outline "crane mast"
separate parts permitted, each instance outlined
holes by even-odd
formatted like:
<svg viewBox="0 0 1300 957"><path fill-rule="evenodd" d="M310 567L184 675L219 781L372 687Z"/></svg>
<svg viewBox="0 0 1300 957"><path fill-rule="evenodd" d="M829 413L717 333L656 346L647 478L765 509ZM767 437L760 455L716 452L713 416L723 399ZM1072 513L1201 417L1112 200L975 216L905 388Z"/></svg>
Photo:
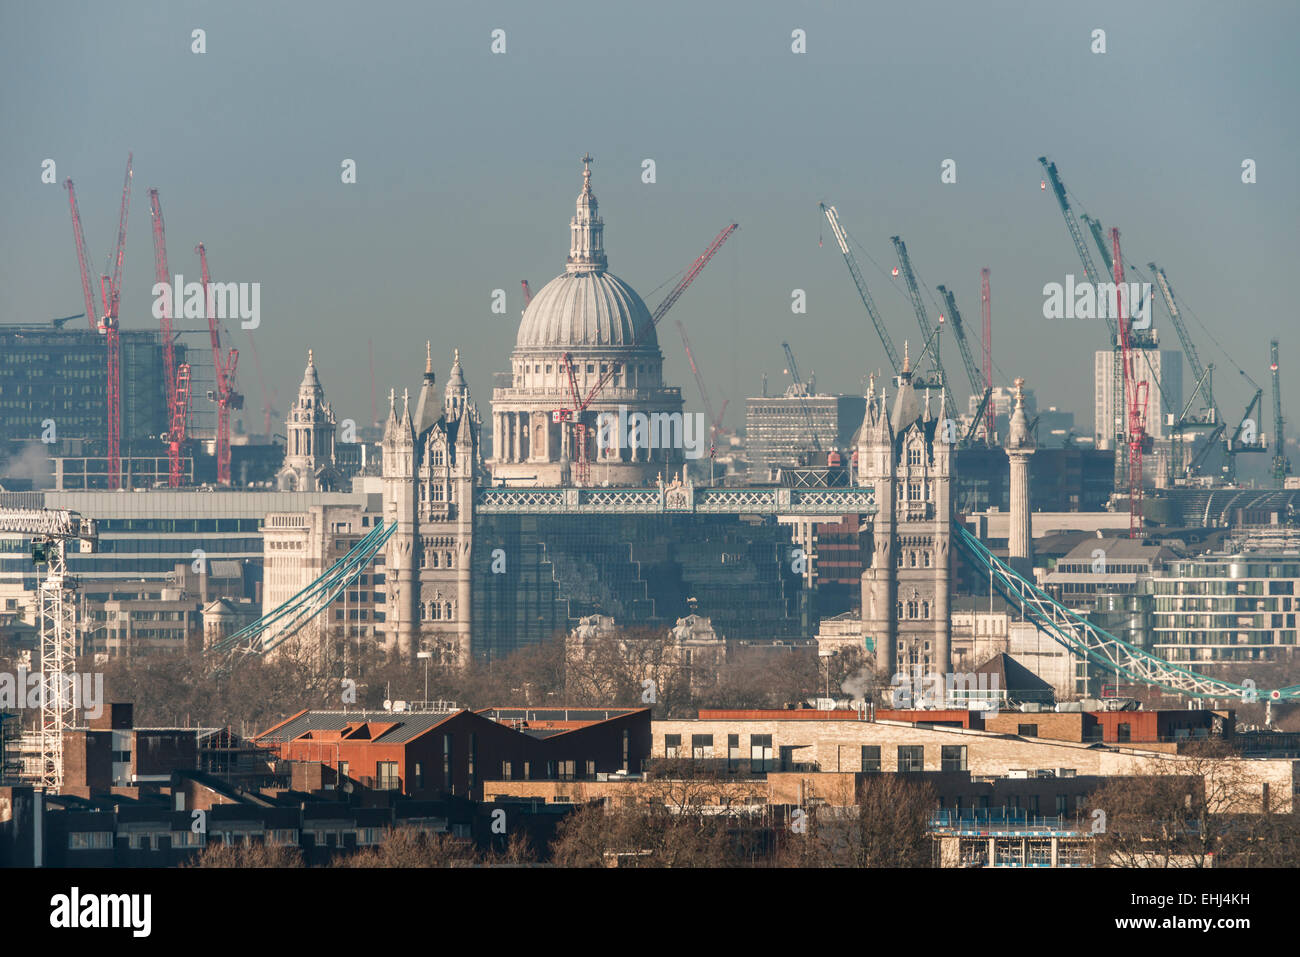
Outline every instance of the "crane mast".
<svg viewBox="0 0 1300 957"><path fill-rule="evenodd" d="M102 314L96 305L91 286L86 245L72 178L66 178L64 185L68 192L74 233L74 239L79 263L81 283L86 310L85 314L91 331L103 331L102 321L98 319Z"/></svg>
<svg viewBox="0 0 1300 957"><path fill-rule="evenodd" d="M69 540L80 540L83 553L94 552L97 545L97 524L73 511L0 507L0 533L9 533L31 538L33 563L46 566L46 572L39 585L41 678L42 684L40 729L41 753L38 784L54 793L61 789L64 778L63 737L75 724L75 663L77 651L76 605L73 594L78 582L67 572L66 545Z"/></svg>
<svg viewBox="0 0 1300 957"><path fill-rule="evenodd" d="M793 352L788 342L783 342L782 347L785 353L788 365L788 371L793 382L796 396L815 450L819 453L823 451L815 426L815 422L808 404L807 388L801 379Z"/></svg>
<svg viewBox="0 0 1300 957"><path fill-rule="evenodd" d="M216 436L216 455L218 470L218 485L231 486L231 410L242 408L242 395L235 391L233 386L238 357L238 351L232 347L223 359L221 350L219 322L212 310L212 298L209 292L210 278L204 243L199 243L196 249L201 265L201 277L216 380L216 394L212 397L218 405L218 424Z"/></svg>
<svg viewBox="0 0 1300 957"><path fill-rule="evenodd" d="M986 418L986 439L989 444L994 442L995 412L991 398L993 383L992 337L990 289L990 270L986 267L981 270L981 293L983 336L983 364L985 392L984 411Z"/></svg>
<svg viewBox="0 0 1300 957"><path fill-rule="evenodd" d="M168 428L167 437L169 473L168 486L175 489L182 484L180 453L185 440L186 423L185 410L178 402L178 371L175 359L174 335L172 323L174 306L169 296L163 299L160 322L164 368L164 387L167 398ZM149 192L153 234L156 282L170 287L172 283L166 252L165 231L158 190L150 187ZM185 376L187 383L189 368L186 364Z"/></svg>
<svg viewBox="0 0 1300 957"><path fill-rule="evenodd" d="M895 248L908 290L912 305L925 342L934 344L934 354L932 360L933 369L937 375L946 407L951 412L955 411L956 407L948 387L948 378L940 360L938 344L920 293L920 289L905 245L899 236L894 236L890 238ZM932 387L933 383L922 383L917 376L914 382L926 388ZM917 369L921 365L918 359Z"/></svg>
<svg viewBox="0 0 1300 957"><path fill-rule="evenodd" d="M902 364L897 350L877 309L855 258L848 244L847 236L839 221L836 208L822 203L818 206L826 216L852 278L884 349L892 371L896 373L901 370Z"/></svg>
<svg viewBox="0 0 1300 957"><path fill-rule="evenodd" d="M722 407L716 414L702 373L697 367L685 326L681 321L677 319L676 324L681 336L688 361L700 392L703 403L711 424L711 440L722 432L721 424L728 400L724 399Z"/></svg>
<svg viewBox="0 0 1300 957"><path fill-rule="evenodd" d="M1213 365L1204 365L1181 315L1172 288L1163 269L1153 262L1149 262L1148 266L1179 339L1191 372L1197 382L1197 387L1172 429L1173 472L1177 475L1183 472L1182 461L1183 433L1199 425L1218 426L1222 418L1213 394ZM1204 411L1199 415L1189 415L1192 403L1198 391L1201 395ZM1229 452L1228 474L1235 477L1235 453ZM1193 461L1197 468L1205 461L1205 455L1199 453ZM1223 430L1221 426L1215 432L1220 436ZM1187 472L1194 471L1190 463ZM1205 447L1213 445L1212 439Z"/></svg>
<svg viewBox="0 0 1300 957"><path fill-rule="evenodd" d="M1274 453L1272 463L1272 476L1275 488L1285 488L1285 477L1291 472L1291 465L1285 451L1284 428L1280 389L1279 342L1276 338L1270 341L1270 368L1272 383L1273 417L1274 421Z"/></svg>
<svg viewBox="0 0 1300 957"><path fill-rule="evenodd" d="M124 257L126 232L133 174L132 165L133 155L129 153L120 208L117 240L113 261L113 271L111 280L104 276L101 282L108 282L103 295L107 304L104 321L107 357L108 447L108 484L111 491L121 489L121 395L119 313L122 268Z"/></svg>
<svg viewBox="0 0 1300 957"><path fill-rule="evenodd" d="M1129 538L1139 538L1143 525L1143 453L1149 449L1151 442L1145 431L1145 419L1147 411L1148 382L1138 381L1135 374L1133 351L1130 340L1129 318L1126 314L1124 299L1124 272L1118 228L1112 228L1113 266L1116 289L1116 308L1115 313L1119 328L1127 403L1128 485L1130 520Z"/></svg>
<svg viewBox="0 0 1300 957"><path fill-rule="evenodd" d="M1124 390L1125 372L1123 367L1122 346L1118 349L1121 323L1117 323L1116 318L1107 313L1105 319L1110 335L1110 344L1113 351L1111 393L1111 405L1115 412L1114 421L1107 423L1115 449L1115 484L1118 489L1123 481L1124 464L1125 430L1120 421L1123 413L1125 395ZM1085 279L1095 283L1106 274L1096 268L1091 258L1077 219L1071 207L1065 186L1059 176L1056 165L1044 156L1038 158L1051 185L1085 274Z"/></svg>
<svg viewBox="0 0 1300 957"><path fill-rule="evenodd" d="M986 386L984 373L976 361L970 345L965 334L964 324L956 303L954 294L942 284L935 287L945 301L963 362L972 390L972 395L983 398L991 396L991 384ZM986 429L986 442L992 444L992 429ZM982 407L987 408L989 404L984 402ZM989 364L991 372L991 354Z"/></svg>

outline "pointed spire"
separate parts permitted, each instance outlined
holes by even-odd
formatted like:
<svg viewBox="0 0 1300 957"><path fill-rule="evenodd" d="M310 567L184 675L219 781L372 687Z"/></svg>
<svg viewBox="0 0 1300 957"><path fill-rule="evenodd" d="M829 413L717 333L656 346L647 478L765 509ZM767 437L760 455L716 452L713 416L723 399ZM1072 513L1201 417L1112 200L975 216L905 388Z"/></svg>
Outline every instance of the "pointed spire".
<svg viewBox="0 0 1300 957"><path fill-rule="evenodd" d="M603 223L598 214L598 202L592 191L590 183L592 158L589 153L581 157L584 165L582 191L577 199L575 215L571 221L571 248L566 264L566 273L573 274L599 273L606 269L607 262L603 247Z"/></svg>
<svg viewBox="0 0 1300 957"><path fill-rule="evenodd" d="M308 366L314 365L314 354L313 350L309 347L308 354Z"/></svg>
<svg viewBox="0 0 1300 957"><path fill-rule="evenodd" d="M431 341L426 339L426 365L425 374L429 375L433 373L431 353Z"/></svg>
<svg viewBox="0 0 1300 957"><path fill-rule="evenodd" d="M392 437L396 428L395 391L390 388L389 401L389 413L385 425L383 440L386 445Z"/></svg>
<svg viewBox="0 0 1300 957"><path fill-rule="evenodd" d="M901 370L903 374L908 374L910 371L909 343L905 339L904 348L903 365Z"/></svg>

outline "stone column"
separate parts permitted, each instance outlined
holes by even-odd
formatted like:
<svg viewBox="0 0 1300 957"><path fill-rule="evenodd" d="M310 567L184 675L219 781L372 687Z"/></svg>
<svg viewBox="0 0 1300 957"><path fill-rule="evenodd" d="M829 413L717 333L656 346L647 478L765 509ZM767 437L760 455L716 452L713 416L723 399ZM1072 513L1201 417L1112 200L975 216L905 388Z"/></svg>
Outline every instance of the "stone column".
<svg viewBox="0 0 1300 957"><path fill-rule="evenodd" d="M1019 561L1026 567L1032 566L1032 520L1029 497L1029 453L1024 451L1012 451L1010 455L1010 510L1009 555L1014 566Z"/></svg>

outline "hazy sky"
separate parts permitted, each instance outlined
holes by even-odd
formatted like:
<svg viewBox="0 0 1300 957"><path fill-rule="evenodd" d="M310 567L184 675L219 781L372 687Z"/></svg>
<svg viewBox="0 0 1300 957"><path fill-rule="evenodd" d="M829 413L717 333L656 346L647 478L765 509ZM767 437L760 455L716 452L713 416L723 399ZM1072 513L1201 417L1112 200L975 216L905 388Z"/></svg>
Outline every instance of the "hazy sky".
<svg viewBox="0 0 1300 957"><path fill-rule="evenodd" d="M1072 408L1091 425L1092 352L1107 341L1102 321L1042 319L1043 285L1081 271L1053 195L1040 189L1039 155L1050 155L1087 212L1122 230L1127 260L1163 264L1180 298L1266 389L1269 337L1281 336L1284 367L1300 369L1292 283L1299 253L1296 3L1147 2L649 3L13 3L0 7L0 322L43 321L83 309L65 191L40 182L45 157L74 180L96 270L112 245L126 152L135 151L135 187L124 271L123 328L151 328L152 253L147 187L161 189L172 270L198 277L194 243L205 241L215 279L262 283L258 349L281 410L298 383L309 345L339 417L370 418L367 341L373 339L381 416L388 387L417 386L429 338L440 383L458 345L479 410L487 413L493 372L508 370L526 277L536 289L562 271L583 151L591 151L610 267L655 306L672 280L729 221L742 226L668 317L685 322L717 403L729 397L728 425L740 424L740 398L758 393L762 371L780 386L785 338L824 391L860 391L862 375L883 365L882 351L816 203L833 203L865 252L858 256L896 342L920 337L901 282L877 271L895 264L889 236L901 234L926 285L948 284L978 339L980 267L991 268L995 361L1006 376L1024 375L1046 403ZM1224 411L1244 404L1249 390L1193 318L1203 360L1215 362ZM702 408L672 321L659 330L668 379ZM262 399L245 333L236 330L241 384L258 429ZM959 397L969 390L948 336L943 351ZM1283 384L1290 407L1300 407L1300 374ZM807 315L791 314L791 291L807 290ZM493 289L507 291L507 315L490 312ZM344 158L357 161L357 184L340 182ZM490 53L493 29L506 30L506 54ZM642 159L655 159L657 183L641 183ZM1256 161L1258 183L1241 183L1243 159ZM807 53L791 53L793 29L806 30ZM1163 343L1177 345L1161 309L1155 312ZM191 53L193 29L206 30L206 54ZM941 184L940 165L955 160L957 183ZM1092 30L1105 29L1106 53L1091 53Z"/></svg>

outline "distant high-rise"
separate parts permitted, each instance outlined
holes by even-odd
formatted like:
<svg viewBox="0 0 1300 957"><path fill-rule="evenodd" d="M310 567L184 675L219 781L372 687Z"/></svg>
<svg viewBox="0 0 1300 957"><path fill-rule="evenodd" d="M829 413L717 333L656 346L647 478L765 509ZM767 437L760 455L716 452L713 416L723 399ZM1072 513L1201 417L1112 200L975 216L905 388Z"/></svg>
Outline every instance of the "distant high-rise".
<svg viewBox="0 0 1300 957"><path fill-rule="evenodd" d="M801 464L825 465L824 455L820 462L803 462L815 453L814 434L823 453L836 449L845 450L851 446L854 432L863 420L866 401L863 397L850 395L805 395L800 386L790 385L784 396L747 398L745 441L750 481L765 481L772 467L788 467Z"/></svg>
<svg viewBox="0 0 1300 957"><path fill-rule="evenodd" d="M8 443L40 442L53 421L55 440L82 439L94 443L107 442L106 357L104 336L84 328L67 329L38 324L3 324L0 333L0 450ZM167 429L166 397L162 379L162 354L157 331L124 330L120 332L121 344L122 421L123 455L162 455L166 453L160 437Z"/></svg>
<svg viewBox="0 0 1300 957"><path fill-rule="evenodd" d="M1180 415L1183 398L1183 359L1180 351L1155 348L1133 349L1134 372L1136 380L1149 382L1145 432L1156 440L1168 439L1169 434L1164 417L1169 414ZM1094 434L1097 448L1113 449L1114 433L1125 431L1126 409L1115 410L1111 386L1115 355L1109 350L1095 352L1094 371L1094 403L1095 417Z"/></svg>

